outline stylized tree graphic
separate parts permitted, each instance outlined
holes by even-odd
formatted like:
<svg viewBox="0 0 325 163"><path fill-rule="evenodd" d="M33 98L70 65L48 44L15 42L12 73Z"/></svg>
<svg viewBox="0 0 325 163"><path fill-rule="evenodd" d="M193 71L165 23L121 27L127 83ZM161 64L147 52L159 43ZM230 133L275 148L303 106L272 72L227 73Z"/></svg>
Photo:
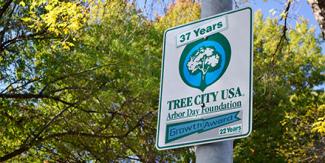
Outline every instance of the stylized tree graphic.
<svg viewBox="0 0 325 163"><path fill-rule="evenodd" d="M219 62L219 55L215 50L213 47L202 47L194 53L193 54L187 64L187 67L191 74L196 74L200 72L202 73L201 76L201 87L205 85L205 79L207 72L214 71L217 66Z"/></svg>

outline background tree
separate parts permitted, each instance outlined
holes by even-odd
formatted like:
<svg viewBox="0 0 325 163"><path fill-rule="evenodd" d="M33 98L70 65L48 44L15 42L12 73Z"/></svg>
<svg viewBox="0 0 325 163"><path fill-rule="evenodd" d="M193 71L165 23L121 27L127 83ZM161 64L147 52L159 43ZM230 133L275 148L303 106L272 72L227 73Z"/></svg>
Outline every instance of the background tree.
<svg viewBox="0 0 325 163"><path fill-rule="evenodd" d="M43 161L76 162L91 160L100 162L119 161L128 159L146 162L189 162L194 159L193 148L185 148L176 150L158 151L154 148L158 101L162 38L164 29L198 19L200 11L198 3L187 0L183 0L171 5L163 16L148 20L133 4L118 0L89 2L75 1L8 1L0 1L1 11L5 16L1 16L0 30L5 34L1 44L4 48L1 52L0 67L0 161L37 162ZM308 162L323 162L324 158L324 92L314 89L324 81L324 57L321 53L318 40L314 36L314 29L309 28L305 20L301 20L294 30L279 24L277 19L264 19L260 12L255 15L254 36L254 123L252 135L245 139L235 141L235 160L239 162L293 162L302 160ZM4 46L4 42L18 38L8 46ZM67 8L74 8L72 12ZM8 29L14 29L13 33Z"/></svg>
<svg viewBox="0 0 325 163"><path fill-rule="evenodd" d="M20 80L11 65L16 64L17 60L10 60L7 65L3 65L2 73L8 75L3 77L3 89L0 95L1 99L1 134L0 160L38 161L45 160L69 161L96 160L103 161L124 159L134 157L144 162L151 162L155 160L188 159L186 155L175 155L173 151L168 154L161 154L154 148L157 104L161 47L160 37L163 31L157 31L154 24L144 18L137 12L133 6L119 0L89 4L86 11L91 15L88 19L86 28L80 27L69 40L68 47L60 42L65 33L56 33L64 29L54 29L45 34L50 39L26 39L20 41L27 44L21 46L27 48L19 53L14 52L9 53L21 58L24 66L30 67L20 70L20 75L25 77ZM29 82L28 74L35 78ZM67 23L68 19L63 19L60 23ZM48 11L38 17L44 18ZM46 7L45 3L39 10ZM29 58L23 58L27 53ZM31 5L26 3L24 7ZM13 21L11 18L6 21ZM48 19L53 19L53 15ZM181 150L177 153L185 151Z"/></svg>
<svg viewBox="0 0 325 163"><path fill-rule="evenodd" d="M256 13L254 23L254 115L253 131L251 136L247 138L236 142L235 155L236 161L241 162L245 160L249 162L285 162L290 161L294 162L303 160L309 162L322 162L325 156L320 152L324 147L324 139L319 132L312 132L313 123L319 118L325 116L321 106L324 104L324 92L317 92L313 87L319 85L324 81L324 76L320 74L324 68L324 57L320 52L319 42L314 37L314 29L308 27L307 22L303 20L296 25L296 29L288 29L286 39L279 44L281 37L283 37L283 25L278 25L278 19L264 19L260 13Z"/></svg>
<svg viewBox="0 0 325 163"><path fill-rule="evenodd" d="M81 29L86 20L87 14L87 7L82 1L52 1L48 2L44 1L33 1L5 0L0 2L0 90L0 109L1 132L0 159L1 161L9 159L26 151L40 141L40 136L56 119L70 108L80 103L86 96L82 99L74 100L61 96L61 94L66 94L68 90L89 92L73 85L76 83L68 82L70 77L78 75L82 76L88 69L74 69L74 65L75 61L69 60L68 56L61 55L57 48L68 49L73 46L72 41L76 38L77 31ZM43 101L54 104L49 108L41 107ZM69 66L59 65L66 62ZM69 83L69 86L62 83Z"/></svg>

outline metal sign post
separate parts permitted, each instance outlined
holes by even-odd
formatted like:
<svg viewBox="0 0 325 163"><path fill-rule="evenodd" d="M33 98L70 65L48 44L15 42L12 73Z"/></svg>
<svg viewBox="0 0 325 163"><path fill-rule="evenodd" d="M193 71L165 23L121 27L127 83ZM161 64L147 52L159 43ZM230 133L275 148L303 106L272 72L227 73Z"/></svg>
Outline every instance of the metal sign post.
<svg viewBox="0 0 325 163"><path fill-rule="evenodd" d="M233 140L229 140L227 141L219 142L203 145L196 146L196 150L195 152L196 158L196 162L199 163L218 163L216 162L225 163L232 163L233 161ZM229 11L233 9L233 4L232 0L202 0L201 9L201 18L209 17L210 16L224 12Z"/></svg>

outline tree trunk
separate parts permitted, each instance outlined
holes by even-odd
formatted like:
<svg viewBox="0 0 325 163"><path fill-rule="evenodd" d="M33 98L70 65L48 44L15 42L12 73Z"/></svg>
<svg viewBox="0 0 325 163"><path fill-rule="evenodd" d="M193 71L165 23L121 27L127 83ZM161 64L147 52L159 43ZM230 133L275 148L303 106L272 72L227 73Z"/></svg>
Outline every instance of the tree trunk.
<svg viewBox="0 0 325 163"><path fill-rule="evenodd" d="M315 18L319 24L320 26L323 38L324 40L325 38L325 0L307 0L307 1L311 7L313 11Z"/></svg>

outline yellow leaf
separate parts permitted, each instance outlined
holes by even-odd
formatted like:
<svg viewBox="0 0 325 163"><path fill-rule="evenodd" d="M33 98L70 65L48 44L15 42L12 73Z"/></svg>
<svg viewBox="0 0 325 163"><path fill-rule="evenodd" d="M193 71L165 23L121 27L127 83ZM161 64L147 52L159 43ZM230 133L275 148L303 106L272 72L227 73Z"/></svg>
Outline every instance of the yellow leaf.
<svg viewBox="0 0 325 163"><path fill-rule="evenodd" d="M18 4L21 5L23 7L27 6L26 5L25 2L22 1Z"/></svg>

